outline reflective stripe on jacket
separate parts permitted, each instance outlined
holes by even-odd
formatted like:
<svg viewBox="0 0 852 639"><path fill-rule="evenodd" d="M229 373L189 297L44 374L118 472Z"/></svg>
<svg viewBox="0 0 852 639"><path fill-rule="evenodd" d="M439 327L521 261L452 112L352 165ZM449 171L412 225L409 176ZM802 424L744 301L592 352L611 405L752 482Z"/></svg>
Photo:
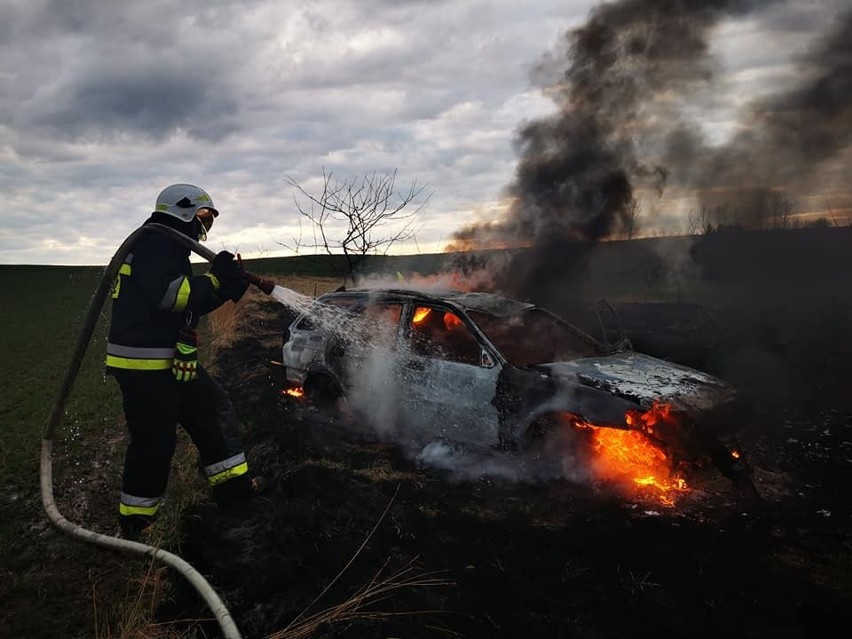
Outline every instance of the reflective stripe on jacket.
<svg viewBox="0 0 852 639"><path fill-rule="evenodd" d="M107 348L106 363L107 367L135 370L165 370L171 368L175 352L175 347L152 348L148 347L131 347L108 343Z"/></svg>

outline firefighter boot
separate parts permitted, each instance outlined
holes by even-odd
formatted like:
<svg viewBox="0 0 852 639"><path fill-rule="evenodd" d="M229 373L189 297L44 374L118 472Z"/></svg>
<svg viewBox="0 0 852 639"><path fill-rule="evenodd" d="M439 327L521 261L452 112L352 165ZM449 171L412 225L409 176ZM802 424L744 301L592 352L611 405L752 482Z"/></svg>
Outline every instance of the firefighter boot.
<svg viewBox="0 0 852 639"><path fill-rule="evenodd" d="M123 539L133 541L140 541L144 542L151 534L154 520L154 518L140 515L125 516L121 515L119 518L119 525L116 537Z"/></svg>
<svg viewBox="0 0 852 639"><path fill-rule="evenodd" d="M211 487L210 491L214 501L221 505L230 505L241 502L247 501L260 494L265 490L266 484L262 477L257 477L251 478L246 475L242 475Z"/></svg>

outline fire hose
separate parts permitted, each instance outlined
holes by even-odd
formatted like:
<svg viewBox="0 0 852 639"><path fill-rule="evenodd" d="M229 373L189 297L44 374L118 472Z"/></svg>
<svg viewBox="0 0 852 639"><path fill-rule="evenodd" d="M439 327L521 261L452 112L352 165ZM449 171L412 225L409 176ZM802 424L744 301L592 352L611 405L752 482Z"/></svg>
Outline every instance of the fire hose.
<svg viewBox="0 0 852 639"><path fill-rule="evenodd" d="M53 439L57 426L63 415L68 397L78 374L85 353L98 320L104 303L118 274L118 270L137 239L143 234L153 232L164 233L207 260L212 261L216 254L206 247L177 231L161 224L146 224L131 233L120 246L105 269L98 287L90 300L83 324L74 347L71 359L43 435L41 451L40 483L42 502L49 519L58 529L72 536L100 546L138 555L146 555L171 567L184 576L204 600L216 618L225 639L240 639L240 634L227 608L214 590L201 574L187 562L178 556L156 547L95 532L67 520L59 511L55 503L53 492L52 459ZM249 282L268 295L274 289L274 282L243 271Z"/></svg>

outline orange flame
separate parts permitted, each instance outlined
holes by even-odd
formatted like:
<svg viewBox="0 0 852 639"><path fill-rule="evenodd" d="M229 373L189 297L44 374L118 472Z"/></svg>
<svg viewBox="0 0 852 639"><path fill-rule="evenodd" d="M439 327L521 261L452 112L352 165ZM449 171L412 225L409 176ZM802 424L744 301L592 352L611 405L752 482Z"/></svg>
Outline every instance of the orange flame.
<svg viewBox="0 0 852 639"><path fill-rule="evenodd" d="M459 317L452 313L448 312L444 314L443 320L446 330L453 330L463 326L463 321Z"/></svg>
<svg viewBox="0 0 852 639"><path fill-rule="evenodd" d="M418 324L425 320L425 319L431 312L431 308L422 307L418 307L415 312L412 321L414 324Z"/></svg>
<svg viewBox="0 0 852 639"><path fill-rule="evenodd" d="M662 427L676 427L676 420L671 405L656 404L646 412L628 411L625 418L630 430L586 424L580 424L581 428L590 430L593 456L592 463L593 472L601 479L642 490L650 490L664 506L675 506L675 494L687 491L688 487L684 479L673 474L671 461L666 453L660 446L659 432Z"/></svg>
<svg viewBox="0 0 852 639"><path fill-rule="evenodd" d="M304 395L304 390L300 387L294 387L282 390L282 394L297 398L302 398Z"/></svg>
<svg viewBox="0 0 852 639"><path fill-rule="evenodd" d="M685 491L687 487L684 479L671 476L671 464L665 453L648 440L647 436L640 431L611 428L596 428L593 434L593 447L595 454L593 461L593 469L603 479L622 483L631 483L637 487L652 489L663 504L671 506L675 504L671 493Z"/></svg>
<svg viewBox="0 0 852 639"><path fill-rule="evenodd" d="M664 424L671 424L676 421L673 413L673 409L671 405L655 402L650 410L644 412L636 410L628 410L625 415L626 422L631 428L640 430L648 435L652 435L656 434L656 428Z"/></svg>

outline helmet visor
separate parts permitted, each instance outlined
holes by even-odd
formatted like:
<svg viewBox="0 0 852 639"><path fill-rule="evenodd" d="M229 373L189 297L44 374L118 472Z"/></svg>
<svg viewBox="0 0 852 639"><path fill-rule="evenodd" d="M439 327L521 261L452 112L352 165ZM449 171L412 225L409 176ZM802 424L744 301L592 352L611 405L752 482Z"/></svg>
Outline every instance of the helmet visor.
<svg viewBox="0 0 852 639"><path fill-rule="evenodd" d="M203 239L206 239L206 236L213 224L216 214L215 210L207 207L199 207L196 212L196 217L200 222L202 229Z"/></svg>

